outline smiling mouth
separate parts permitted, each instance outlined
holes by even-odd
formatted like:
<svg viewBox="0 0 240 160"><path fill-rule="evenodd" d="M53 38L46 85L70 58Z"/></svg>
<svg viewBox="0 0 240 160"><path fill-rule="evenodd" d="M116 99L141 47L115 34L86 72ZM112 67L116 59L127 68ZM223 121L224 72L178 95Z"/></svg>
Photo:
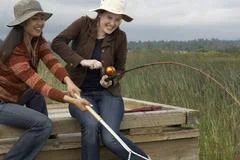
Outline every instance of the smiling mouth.
<svg viewBox="0 0 240 160"><path fill-rule="evenodd" d="M111 31L114 30L114 27L107 27L107 30Z"/></svg>
<svg viewBox="0 0 240 160"><path fill-rule="evenodd" d="M42 31L42 28L38 27L39 28L34 28L35 31L40 32Z"/></svg>

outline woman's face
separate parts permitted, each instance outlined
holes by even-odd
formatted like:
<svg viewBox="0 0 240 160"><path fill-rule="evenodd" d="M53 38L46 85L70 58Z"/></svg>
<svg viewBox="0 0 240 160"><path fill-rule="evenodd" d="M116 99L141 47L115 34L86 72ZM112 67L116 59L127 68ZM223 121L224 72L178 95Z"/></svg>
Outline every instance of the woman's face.
<svg viewBox="0 0 240 160"><path fill-rule="evenodd" d="M108 12L104 12L100 14L99 17L100 18L98 32L99 30L100 34L110 34L117 29L120 25L122 20L122 16L117 14L115 14Z"/></svg>
<svg viewBox="0 0 240 160"><path fill-rule="evenodd" d="M25 34L31 38L35 37L39 37L41 34L44 27L45 21L44 15L42 14L37 14L35 15L26 21L23 26L24 26L24 30Z"/></svg>

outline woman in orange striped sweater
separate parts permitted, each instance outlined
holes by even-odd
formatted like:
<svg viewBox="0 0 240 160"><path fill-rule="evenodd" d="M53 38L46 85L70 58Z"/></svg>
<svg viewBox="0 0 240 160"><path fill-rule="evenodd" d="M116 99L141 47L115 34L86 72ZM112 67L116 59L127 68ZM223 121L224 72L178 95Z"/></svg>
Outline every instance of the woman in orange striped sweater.
<svg viewBox="0 0 240 160"><path fill-rule="evenodd" d="M54 100L61 102L65 102L73 104L82 110L85 110L85 105L89 105L89 102L84 99L77 99L73 98L73 94L79 94L79 88L72 82L64 68L53 55L48 46L47 41L43 38L42 33L45 21L53 15L43 11L38 1L34 0L19 0L14 7L15 20L9 23L8 27L13 27L0 49L0 124L8 125L22 128L26 130L9 152L5 155L5 160L33 160L46 142L52 130L52 125L50 120L46 115L39 112L41 107L46 107L43 96L46 96ZM67 85L69 94L49 86L39 75L37 72L38 62L42 60L55 77ZM36 92L22 102L21 97L30 88Z"/></svg>

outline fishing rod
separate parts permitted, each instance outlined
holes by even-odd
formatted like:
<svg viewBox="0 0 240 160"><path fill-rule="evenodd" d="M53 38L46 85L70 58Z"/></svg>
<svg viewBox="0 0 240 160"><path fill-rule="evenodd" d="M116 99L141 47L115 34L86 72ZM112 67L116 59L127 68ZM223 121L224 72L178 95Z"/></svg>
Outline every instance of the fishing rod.
<svg viewBox="0 0 240 160"><path fill-rule="evenodd" d="M85 107L96 120L104 126L107 130L120 144L128 153L128 160L131 160L132 156L133 155L137 157L139 158L137 159L148 160L152 160L148 158L143 156L144 155L140 155L140 154L135 152L121 139L118 134L114 132L112 128L104 121L100 115L95 112L92 108L92 105L86 105ZM75 94L74 93L75 98L80 99L81 99L79 95Z"/></svg>
<svg viewBox="0 0 240 160"><path fill-rule="evenodd" d="M143 68L158 65L166 65L164 64L177 65L183 67L189 68L196 71L200 73L211 80L227 93L240 107L240 103L238 99L225 87L218 81L210 75L207 73L206 73L200 69L197 68L183 63L172 61L160 61L156 62L140 65L137 66L119 73L117 73L115 68L112 66L106 67L105 72L105 74L109 76L105 81L107 82L116 79L120 79L121 76L124 76L122 75L131 71L137 70Z"/></svg>
<svg viewBox="0 0 240 160"><path fill-rule="evenodd" d="M107 82L114 79L119 78L124 74L128 72L142 68L148 67L151 66L158 65L166 62L153 62L155 63L150 63L142 65L137 66L133 68L126 70L120 73L116 73L116 69L112 66L108 66L105 70L105 73L109 76L105 81Z"/></svg>

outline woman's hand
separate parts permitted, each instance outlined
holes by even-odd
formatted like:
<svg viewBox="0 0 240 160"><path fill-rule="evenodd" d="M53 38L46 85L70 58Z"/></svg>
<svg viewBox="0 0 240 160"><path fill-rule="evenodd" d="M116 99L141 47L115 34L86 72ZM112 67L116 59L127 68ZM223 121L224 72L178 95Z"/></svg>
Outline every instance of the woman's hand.
<svg viewBox="0 0 240 160"><path fill-rule="evenodd" d="M86 111L87 110L85 106L91 106L91 105L87 100L82 98L77 98L79 99L74 99L73 104L82 111Z"/></svg>
<svg viewBox="0 0 240 160"><path fill-rule="evenodd" d="M91 69L98 69L102 68L102 63L101 62L94 59L89 60L85 60L85 59L80 62L80 63L83 67L87 67Z"/></svg>
<svg viewBox="0 0 240 160"><path fill-rule="evenodd" d="M107 75L103 75L100 81L100 84L105 88L107 88L113 85L112 81L111 80L107 82L105 80L109 77Z"/></svg>
<svg viewBox="0 0 240 160"><path fill-rule="evenodd" d="M81 91L72 81L69 77L65 77L64 80L64 81L67 85L67 90L70 96L73 97L74 97L75 93L76 94L80 96L80 91Z"/></svg>
<svg viewBox="0 0 240 160"><path fill-rule="evenodd" d="M65 102L73 104L82 111L86 111L86 107L84 106L91 106L91 105L86 99L80 98L73 98L67 95L66 96L65 94L64 99Z"/></svg>

